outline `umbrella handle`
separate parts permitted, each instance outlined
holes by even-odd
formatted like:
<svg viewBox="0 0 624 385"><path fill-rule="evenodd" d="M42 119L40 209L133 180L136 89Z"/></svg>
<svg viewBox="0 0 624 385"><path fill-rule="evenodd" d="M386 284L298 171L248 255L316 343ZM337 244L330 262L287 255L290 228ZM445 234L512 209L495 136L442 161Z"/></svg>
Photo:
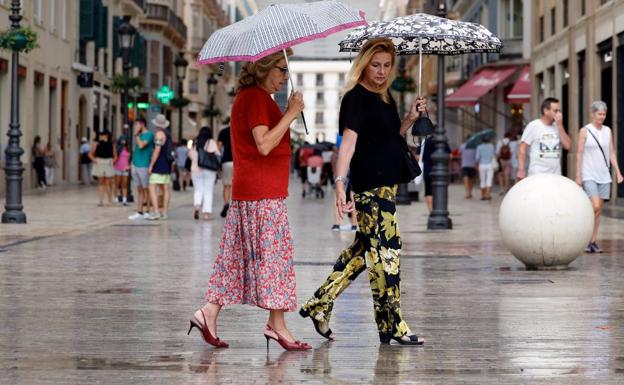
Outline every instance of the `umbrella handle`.
<svg viewBox="0 0 624 385"><path fill-rule="evenodd" d="M294 83L292 78L290 75L289 62L287 54L285 49L281 50L283 51L284 56L288 70L290 84L293 91L295 90ZM310 134L309 133L303 111L301 113L301 117L303 122L306 135Z"/></svg>
<svg viewBox="0 0 624 385"><path fill-rule="evenodd" d="M422 72L422 44L420 36L419 38L419 72L418 91L418 97L420 97L422 96L421 92Z"/></svg>

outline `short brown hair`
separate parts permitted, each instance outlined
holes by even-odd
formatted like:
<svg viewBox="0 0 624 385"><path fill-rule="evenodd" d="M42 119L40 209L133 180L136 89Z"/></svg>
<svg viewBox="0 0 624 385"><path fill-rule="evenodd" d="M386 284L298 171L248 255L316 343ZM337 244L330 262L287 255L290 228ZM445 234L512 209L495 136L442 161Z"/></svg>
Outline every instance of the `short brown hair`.
<svg viewBox="0 0 624 385"><path fill-rule="evenodd" d="M260 59L255 62L245 62L241 69L238 80L238 89L259 84L267 77L269 72L284 56L283 52L279 51ZM293 53L292 48L287 48L285 53L290 57Z"/></svg>
<svg viewBox="0 0 624 385"><path fill-rule="evenodd" d="M541 109L540 110L542 115L544 114L544 110L546 109L550 109L552 103L560 103L559 100L553 97L548 97L542 102L541 107Z"/></svg>

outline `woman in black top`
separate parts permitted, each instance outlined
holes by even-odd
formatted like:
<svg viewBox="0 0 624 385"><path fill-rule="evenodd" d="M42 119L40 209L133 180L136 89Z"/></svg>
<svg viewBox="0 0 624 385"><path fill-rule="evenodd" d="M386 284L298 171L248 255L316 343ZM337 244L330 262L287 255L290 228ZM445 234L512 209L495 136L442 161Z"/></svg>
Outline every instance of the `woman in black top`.
<svg viewBox="0 0 624 385"><path fill-rule="evenodd" d="M108 198L108 205L112 207L113 187L113 180L115 173L113 167L114 162L117 160L117 152L111 140L111 133L108 131L103 131L98 134L98 138L92 147L91 152L89 156L94 165L92 174L98 178L98 193L99 201L98 206L103 206L104 193L106 193Z"/></svg>
<svg viewBox="0 0 624 385"><path fill-rule="evenodd" d="M392 339L404 345L420 345L425 341L413 334L401 316L400 301L400 291L399 256L401 245L396 213L395 198L398 184L405 176L404 135L425 108L425 100L420 98L413 104L403 120L399 117L396 105L388 89L391 82L390 76L395 65L395 47L388 38L370 39L363 47L353 64L347 89L342 101L339 119L339 129L343 137L336 168L336 204L341 215L357 209L358 229L353 244L342 252L326 281L302 307L299 313L305 317L310 316L317 332L327 338L332 339L329 323L334 301L367 266L373 296L375 317L381 342L387 344ZM351 173L350 179L355 195L355 202L346 202L345 181L348 169Z"/></svg>

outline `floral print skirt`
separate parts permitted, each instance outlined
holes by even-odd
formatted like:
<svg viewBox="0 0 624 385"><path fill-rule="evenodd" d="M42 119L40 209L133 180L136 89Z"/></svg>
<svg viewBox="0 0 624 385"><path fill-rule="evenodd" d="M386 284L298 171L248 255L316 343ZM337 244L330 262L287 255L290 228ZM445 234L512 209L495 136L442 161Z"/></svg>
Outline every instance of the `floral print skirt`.
<svg viewBox="0 0 624 385"><path fill-rule="evenodd" d="M287 208L284 199L265 199L256 201L233 201L228 211L218 252L209 281L206 297L206 301L220 305L247 304L266 309L292 311L296 310L296 285L293 261L293 242L287 216Z"/></svg>

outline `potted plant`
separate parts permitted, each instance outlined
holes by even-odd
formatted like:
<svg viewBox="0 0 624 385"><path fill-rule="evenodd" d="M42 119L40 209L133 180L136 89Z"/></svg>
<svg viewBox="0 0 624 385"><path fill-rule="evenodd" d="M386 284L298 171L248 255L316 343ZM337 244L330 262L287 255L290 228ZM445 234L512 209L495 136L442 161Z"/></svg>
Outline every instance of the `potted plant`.
<svg viewBox="0 0 624 385"><path fill-rule="evenodd" d="M130 91L139 91L142 87L142 81L140 78L136 77L127 76L123 74L117 74L113 76L112 83L112 92L117 93L123 92L123 90L127 88Z"/></svg>
<svg viewBox="0 0 624 385"><path fill-rule="evenodd" d="M177 108L183 108L190 104L190 100L189 99L185 97L181 97L181 98L176 97L176 98L171 99L170 104L172 107Z"/></svg>
<svg viewBox="0 0 624 385"><path fill-rule="evenodd" d="M16 29L12 28L0 32L0 48L8 50L13 50L19 52L28 52L40 46L37 43L37 33L29 26L24 26Z"/></svg>
<svg viewBox="0 0 624 385"><path fill-rule="evenodd" d="M217 117L221 115L221 111L217 108L210 110L212 109L208 108L203 111L203 116L209 118L213 117Z"/></svg>

